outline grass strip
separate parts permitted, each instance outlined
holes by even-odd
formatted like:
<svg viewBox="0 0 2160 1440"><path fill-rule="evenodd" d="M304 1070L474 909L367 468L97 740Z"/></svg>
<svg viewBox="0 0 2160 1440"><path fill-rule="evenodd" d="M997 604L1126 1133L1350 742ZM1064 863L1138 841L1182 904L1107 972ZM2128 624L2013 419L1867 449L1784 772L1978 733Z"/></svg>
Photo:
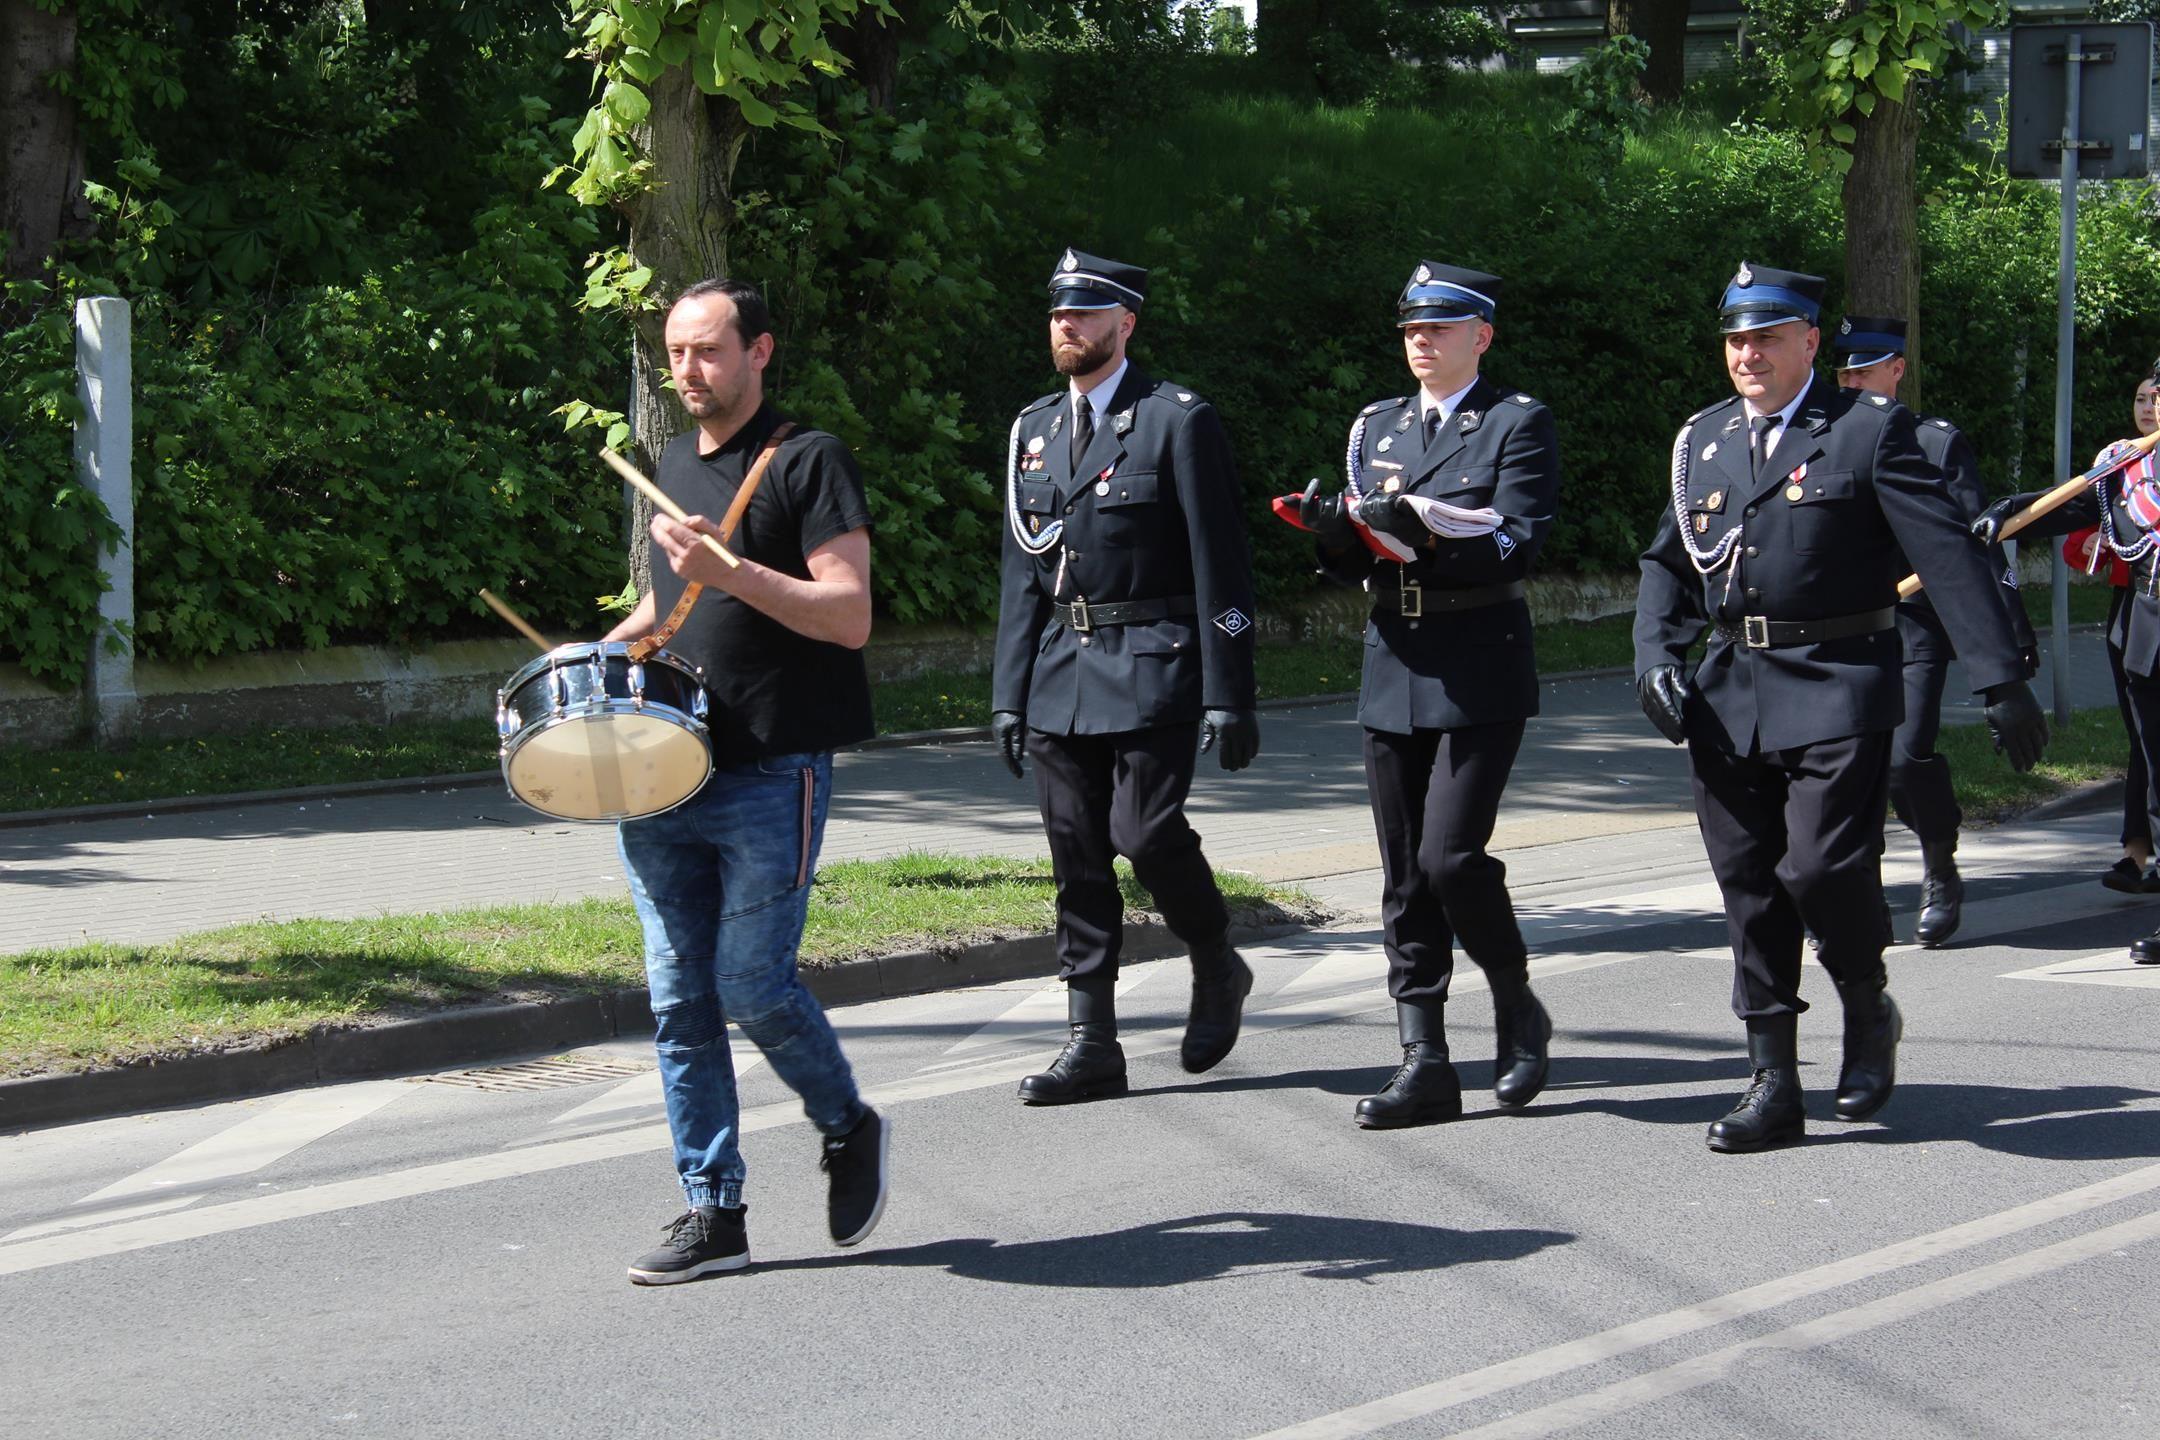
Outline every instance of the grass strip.
<svg viewBox="0 0 2160 1440"><path fill-rule="evenodd" d="M316 1026L378 1023L459 1005L599 992L644 983L638 922L626 897L349 921L301 920L230 927L151 946L97 944L0 956L0 1076L51 1073L255 1045L299 1035ZM1054 896L1048 861L912 853L884 860L836 862L819 869L800 959L810 969L868 956L924 949L948 951L990 940L1050 931ZM1302 893L1226 872L1217 876L1236 924L1318 923L1326 913ZM1121 864L1120 876L1129 916L1145 914L1150 899Z"/></svg>
<svg viewBox="0 0 2160 1440"><path fill-rule="evenodd" d="M2038 766L2024 775L2016 774L1995 750L1985 723L1944 726L1936 750L1950 761L1957 801L1968 822L1998 822L2081 786L2125 774L2130 744L2115 706L2074 710L2067 726L2051 726L2050 741Z"/></svg>

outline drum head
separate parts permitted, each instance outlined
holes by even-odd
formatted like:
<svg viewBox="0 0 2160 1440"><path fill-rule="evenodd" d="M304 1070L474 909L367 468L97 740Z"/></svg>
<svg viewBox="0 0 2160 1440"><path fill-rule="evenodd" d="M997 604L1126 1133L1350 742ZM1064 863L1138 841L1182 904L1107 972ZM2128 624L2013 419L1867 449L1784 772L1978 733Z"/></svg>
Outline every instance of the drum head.
<svg viewBox="0 0 2160 1440"><path fill-rule="evenodd" d="M644 713L627 711L561 717L527 732L514 740L504 763L507 784L521 801L548 815L573 820L616 820L660 813L684 802L701 787L712 769L706 742L682 722L649 708Z"/></svg>

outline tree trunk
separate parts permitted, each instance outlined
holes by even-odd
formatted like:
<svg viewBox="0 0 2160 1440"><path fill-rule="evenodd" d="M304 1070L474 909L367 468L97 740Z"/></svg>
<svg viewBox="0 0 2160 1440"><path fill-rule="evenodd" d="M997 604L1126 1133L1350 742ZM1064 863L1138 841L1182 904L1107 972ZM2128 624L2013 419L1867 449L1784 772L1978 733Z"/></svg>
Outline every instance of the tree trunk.
<svg viewBox="0 0 2160 1440"><path fill-rule="evenodd" d="M1691 0L1606 0L1606 33L1609 38L1630 34L1649 45L1647 65L1637 85L1641 97L1654 104L1678 100L1685 85L1685 39Z"/></svg>
<svg viewBox="0 0 2160 1440"><path fill-rule="evenodd" d="M653 168L655 184L621 207L630 227L629 251L634 260L654 272L649 292L665 301L693 281L726 275L728 230L733 217L730 185L747 127L735 105L706 97L692 81L688 66L673 66L650 87L651 114L638 139ZM630 415L636 438L636 461L650 475L668 441L689 428L689 420L668 388L664 313L657 310L636 317ZM629 550L633 578L642 594L649 588L645 531L651 515L649 501L625 488L630 507Z"/></svg>
<svg viewBox="0 0 2160 1440"><path fill-rule="evenodd" d="M850 62L850 78L876 113L891 114L894 108L903 28L901 21L884 19L866 8L854 24L834 31L832 38L835 49Z"/></svg>
<svg viewBox="0 0 2160 1440"><path fill-rule="evenodd" d="M82 141L73 100L54 87L54 78L73 69L76 56L76 18L72 8L51 14L27 0L0 0L0 137L0 229L9 236L4 273L12 278L34 275L62 239L88 234L90 215L84 195Z"/></svg>
<svg viewBox="0 0 2160 1440"><path fill-rule="evenodd" d="M1846 311L1907 319L1907 374L1899 398L1918 411L1924 374L1922 351L1923 317L1919 314L1916 224L1916 145L1920 119L1912 104L1879 101L1873 116L1850 115L1857 133L1852 149L1853 163L1843 182L1843 206L1846 235Z"/></svg>

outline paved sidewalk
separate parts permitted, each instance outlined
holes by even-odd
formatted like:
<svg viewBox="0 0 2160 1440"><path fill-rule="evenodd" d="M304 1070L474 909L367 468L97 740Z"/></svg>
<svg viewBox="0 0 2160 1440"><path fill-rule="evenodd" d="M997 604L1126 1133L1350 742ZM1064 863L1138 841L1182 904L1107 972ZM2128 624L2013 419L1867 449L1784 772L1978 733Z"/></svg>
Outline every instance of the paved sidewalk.
<svg viewBox="0 0 2160 1440"><path fill-rule="evenodd" d="M459 789L0 829L0 952L104 940L138 944L256 918L354 917L623 893L612 827L544 821L496 790ZM1215 864L1276 880L1311 880L1372 870L1377 863L1352 705L1265 713L1262 756L1249 771L1227 776L1203 757L1190 811ZM1684 755L1651 732L1624 677L1552 682L1516 767L1494 846L1503 851L1692 824ZM884 856L910 850L1031 855L1044 854L1032 783L1011 780L986 742L859 751L840 757L824 854L829 859ZM2073 636L2074 701L2080 708L2113 701L2098 634ZM1949 724L1978 719L1970 699L1945 709Z"/></svg>

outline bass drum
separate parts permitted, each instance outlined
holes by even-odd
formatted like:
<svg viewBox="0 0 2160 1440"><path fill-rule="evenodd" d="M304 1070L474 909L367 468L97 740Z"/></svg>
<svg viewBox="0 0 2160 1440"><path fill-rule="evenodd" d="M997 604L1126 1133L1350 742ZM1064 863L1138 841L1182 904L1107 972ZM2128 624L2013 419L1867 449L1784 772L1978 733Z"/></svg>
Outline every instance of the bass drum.
<svg viewBox="0 0 2160 1440"><path fill-rule="evenodd" d="M697 669L662 649L640 663L631 659L627 642L592 642L560 646L520 669L497 694L497 718L503 775L513 797L554 819L613 821L662 813L690 799L711 775L712 761L706 720L708 700Z"/></svg>

